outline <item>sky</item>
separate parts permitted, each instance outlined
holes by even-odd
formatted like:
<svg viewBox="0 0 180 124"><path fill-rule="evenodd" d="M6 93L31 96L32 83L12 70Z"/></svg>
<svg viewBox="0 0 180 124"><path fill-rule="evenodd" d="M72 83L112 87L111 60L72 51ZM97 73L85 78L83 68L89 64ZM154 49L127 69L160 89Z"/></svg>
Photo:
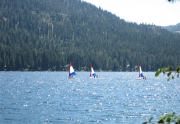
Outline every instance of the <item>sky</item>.
<svg viewBox="0 0 180 124"><path fill-rule="evenodd" d="M159 26L164 26L175 25L178 23L180 23L180 1L177 1L173 3L166 0L81 0L90 3L98 7L100 7L104 10L106 10L112 13L128 22L135 22L138 24L144 23L145 24L153 24Z"/></svg>

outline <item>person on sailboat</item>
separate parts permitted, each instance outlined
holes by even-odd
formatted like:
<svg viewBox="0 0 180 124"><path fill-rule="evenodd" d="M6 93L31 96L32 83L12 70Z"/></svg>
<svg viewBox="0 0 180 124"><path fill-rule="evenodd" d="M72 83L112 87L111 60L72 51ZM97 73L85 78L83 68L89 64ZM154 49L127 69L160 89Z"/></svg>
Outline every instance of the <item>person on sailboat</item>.
<svg viewBox="0 0 180 124"><path fill-rule="evenodd" d="M98 78L98 75L95 75L94 78Z"/></svg>
<svg viewBox="0 0 180 124"><path fill-rule="evenodd" d="M70 75L69 78L73 78L74 77Z"/></svg>

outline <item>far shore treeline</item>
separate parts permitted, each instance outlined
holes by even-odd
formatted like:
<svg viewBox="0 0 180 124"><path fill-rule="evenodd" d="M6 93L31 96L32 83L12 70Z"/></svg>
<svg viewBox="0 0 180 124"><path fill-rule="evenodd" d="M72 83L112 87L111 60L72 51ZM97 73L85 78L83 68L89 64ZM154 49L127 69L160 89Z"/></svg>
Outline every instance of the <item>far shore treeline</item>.
<svg viewBox="0 0 180 124"><path fill-rule="evenodd" d="M111 71L138 71L137 65L141 63L143 71L154 71L161 67L170 66L170 65L176 67L180 62L180 34L171 32L158 26L151 24L138 24L131 22L127 22L113 14L100 8L98 8L91 4L80 0L1 0L0 5L0 71L20 71L64 71L68 70L69 63L71 61L75 70L79 71L83 70L88 72L91 68L89 66L92 62L94 70Z"/></svg>

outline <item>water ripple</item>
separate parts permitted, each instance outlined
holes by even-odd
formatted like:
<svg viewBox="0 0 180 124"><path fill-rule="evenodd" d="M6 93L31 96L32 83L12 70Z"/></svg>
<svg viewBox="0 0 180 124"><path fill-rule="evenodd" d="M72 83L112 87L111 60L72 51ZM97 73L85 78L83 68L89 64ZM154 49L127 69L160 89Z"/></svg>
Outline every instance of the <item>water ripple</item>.
<svg viewBox="0 0 180 124"><path fill-rule="evenodd" d="M1 91L0 104L1 111L0 112L1 117L0 120L3 123L15 123L19 124L30 123L36 124L43 123L89 123L97 123L110 124L108 123L139 124L147 120L151 117L157 118L165 112L170 113L175 112L180 114L180 108L179 104L180 102L179 79L174 80L171 82L166 82L166 78L162 77L155 78L153 72L149 72L145 73L147 80L137 80L137 73L133 72L129 73L125 72L98 72L100 79L89 79L89 72L77 72L76 78L71 80L67 78L67 72L0 72L0 87Z"/></svg>

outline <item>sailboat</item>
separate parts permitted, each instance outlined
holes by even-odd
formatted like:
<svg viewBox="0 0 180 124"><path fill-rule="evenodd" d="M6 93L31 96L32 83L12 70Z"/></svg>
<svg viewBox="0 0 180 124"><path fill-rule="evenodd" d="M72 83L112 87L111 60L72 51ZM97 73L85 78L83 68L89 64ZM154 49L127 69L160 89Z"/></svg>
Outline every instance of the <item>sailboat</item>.
<svg viewBox="0 0 180 124"><path fill-rule="evenodd" d="M73 78L76 74L74 70L71 62L70 63L69 74L69 78Z"/></svg>
<svg viewBox="0 0 180 124"><path fill-rule="evenodd" d="M146 79L145 75L144 77L141 67L142 66L139 66L139 70L138 79Z"/></svg>
<svg viewBox="0 0 180 124"><path fill-rule="evenodd" d="M94 71L93 66L92 68L92 64L90 64L90 68L91 70L90 74L90 78L98 78L98 76Z"/></svg>

